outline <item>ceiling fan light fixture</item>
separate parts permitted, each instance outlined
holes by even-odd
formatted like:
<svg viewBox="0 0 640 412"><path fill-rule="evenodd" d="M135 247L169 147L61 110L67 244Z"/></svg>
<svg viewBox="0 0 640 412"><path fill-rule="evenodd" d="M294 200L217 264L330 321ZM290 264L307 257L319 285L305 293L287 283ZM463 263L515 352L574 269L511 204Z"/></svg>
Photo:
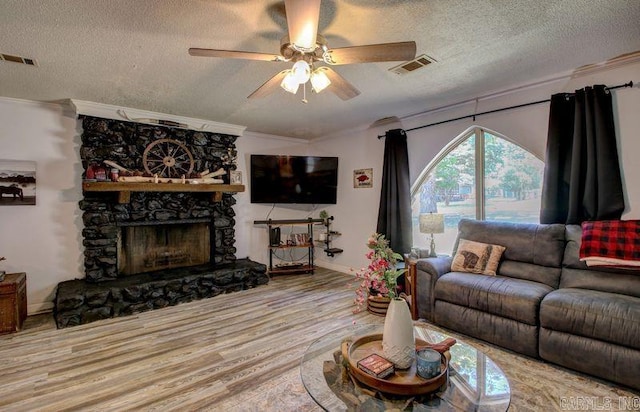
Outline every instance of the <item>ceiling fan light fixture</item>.
<svg viewBox="0 0 640 412"><path fill-rule="evenodd" d="M298 60L293 66L292 70L291 70L293 77L297 80L299 84L304 84L310 79L311 71L309 64L303 60Z"/></svg>
<svg viewBox="0 0 640 412"><path fill-rule="evenodd" d="M281 88L290 93L295 94L297 93L300 84L296 78L290 70L285 76L280 84Z"/></svg>
<svg viewBox="0 0 640 412"><path fill-rule="evenodd" d="M313 90L318 94L332 83L322 69L317 69L312 72L310 79L312 86Z"/></svg>

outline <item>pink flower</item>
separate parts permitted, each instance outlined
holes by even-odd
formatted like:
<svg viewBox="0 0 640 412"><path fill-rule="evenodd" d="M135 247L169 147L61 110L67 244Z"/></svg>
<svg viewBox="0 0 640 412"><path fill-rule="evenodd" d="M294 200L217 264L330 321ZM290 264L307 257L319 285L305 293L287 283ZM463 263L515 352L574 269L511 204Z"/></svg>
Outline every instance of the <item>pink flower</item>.
<svg viewBox="0 0 640 412"><path fill-rule="evenodd" d="M355 273L355 278L361 280L355 292L357 298L353 300L356 306L354 313L360 311L366 300L366 295L395 297L396 293L397 281L398 276L404 273L404 269L396 269L397 261L403 258L391 249L388 242L383 235L375 233L367 240L367 246L370 250L364 256L370 261L368 265Z"/></svg>

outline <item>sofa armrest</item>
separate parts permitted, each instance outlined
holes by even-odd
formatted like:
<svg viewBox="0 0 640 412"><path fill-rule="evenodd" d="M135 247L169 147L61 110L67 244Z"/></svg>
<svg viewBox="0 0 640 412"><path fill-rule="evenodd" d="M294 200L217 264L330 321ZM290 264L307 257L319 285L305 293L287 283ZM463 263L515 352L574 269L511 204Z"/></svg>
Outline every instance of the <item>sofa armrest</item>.
<svg viewBox="0 0 640 412"><path fill-rule="evenodd" d="M451 272L452 256L437 256L439 257L427 258L422 258L417 260L416 263L417 269L427 272L431 275L436 279L444 274Z"/></svg>
<svg viewBox="0 0 640 412"><path fill-rule="evenodd" d="M441 276L451 271L452 256L442 256L431 258L423 258L415 261L414 281L415 289L412 296L413 303L418 318L423 318L433 322L434 304L434 290L437 279Z"/></svg>

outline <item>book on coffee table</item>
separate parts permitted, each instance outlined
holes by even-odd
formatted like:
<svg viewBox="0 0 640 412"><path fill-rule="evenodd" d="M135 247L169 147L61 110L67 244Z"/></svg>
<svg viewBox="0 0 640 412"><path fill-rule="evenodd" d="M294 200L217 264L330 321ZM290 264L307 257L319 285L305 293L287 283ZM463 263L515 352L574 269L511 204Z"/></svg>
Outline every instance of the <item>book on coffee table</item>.
<svg viewBox="0 0 640 412"><path fill-rule="evenodd" d="M393 374L394 372L394 367L392 363L378 354L372 354L357 362L358 368L371 375L377 378L383 379Z"/></svg>

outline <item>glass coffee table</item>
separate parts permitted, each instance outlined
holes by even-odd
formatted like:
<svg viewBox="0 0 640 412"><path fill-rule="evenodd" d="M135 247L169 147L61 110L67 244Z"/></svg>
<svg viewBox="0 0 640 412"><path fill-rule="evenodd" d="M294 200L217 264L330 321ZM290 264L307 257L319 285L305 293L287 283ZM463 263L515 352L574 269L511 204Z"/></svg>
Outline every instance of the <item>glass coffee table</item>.
<svg viewBox="0 0 640 412"><path fill-rule="evenodd" d="M341 365L340 345L346 337L355 337L382 332L382 325L362 324L339 329L320 338L311 344L304 355L301 364L301 378L306 390L319 406L328 411L365 410L385 410L389 409L423 411L435 410L440 411L506 411L510 402L510 385L502 370L487 356L477 349L459 340L450 350L451 355L448 382L432 394L415 397L383 394L369 388L354 385L353 380ZM424 325L414 325L415 337L428 342L437 343L449 337Z"/></svg>

